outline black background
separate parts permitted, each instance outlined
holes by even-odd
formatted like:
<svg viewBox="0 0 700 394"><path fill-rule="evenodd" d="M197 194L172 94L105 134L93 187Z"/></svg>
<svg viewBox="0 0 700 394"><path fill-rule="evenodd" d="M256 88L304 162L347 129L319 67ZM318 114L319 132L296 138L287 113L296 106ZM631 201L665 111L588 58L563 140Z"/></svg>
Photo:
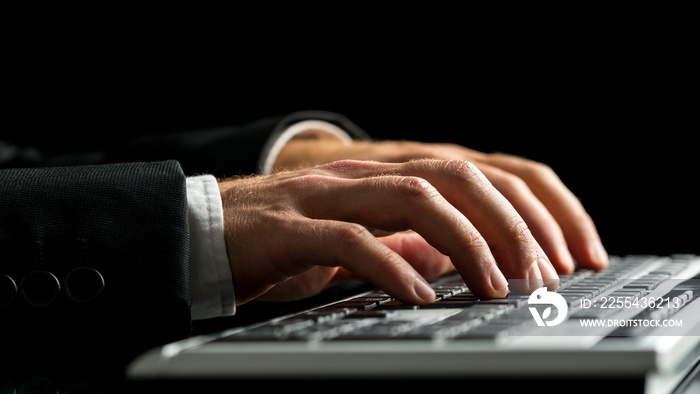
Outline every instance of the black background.
<svg viewBox="0 0 700 394"><path fill-rule="evenodd" d="M311 13L295 2L290 10L262 2L260 7L227 5L225 10L194 10L191 5L131 9L57 6L29 4L26 9L5 8L0 49L0 140L37 147L47 154L114 149L137 136L227 125L309 108L342 112L376 138L396 138L459 143L477 150L510 152L544 162L553 167L592 215L610 254L700 253L699 233L697 137L698 119L697 24L689 10L624 4L619 10L608 4L599 8L495 4L489 10L428 4L379 6L339 2L315 6ZM69 383L70 375L52 365L49 373ZM22 376L47 376L19 368ZM94 360L70 356L81 365ZM85 373L65 363L72 373Z"/></svg>
<svg viewBox="0 0 700 394"><path fill-rule="evenodd" d="M159 34L125 38L125 26L94 36L92 29L67 28L59 34L42 34L25 41L10 40L5 55L3 128L0 137L22 145L35 145L47 153L112 149L139 135L220 126L309 108L342 112L376 138L453 142L486 152L504 151L548 163L582 201L596 222L608 251L614 254L645 253L700 253L698 241L697 172L697 70L683 25L616 27L601 32L598 25L580 24L567 31L565 19L553 26L522 26L502 32L498 25L479 30L452 24L430 28L414 23L383 29L380 36L357 21L307 27L303 34L289 37L290 27L275 30L265 42L260 39L263 28L231 30L214 44L206 38L191 38L188 31L167 30Z"/></svg>

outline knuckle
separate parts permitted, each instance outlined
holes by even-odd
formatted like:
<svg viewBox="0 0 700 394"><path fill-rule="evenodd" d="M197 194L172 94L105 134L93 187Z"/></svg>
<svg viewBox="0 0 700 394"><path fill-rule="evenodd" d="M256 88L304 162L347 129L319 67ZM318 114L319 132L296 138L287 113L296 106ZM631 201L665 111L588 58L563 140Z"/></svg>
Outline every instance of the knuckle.
<svg viewBox="0 0 700 394"><path fill-rule="evenodd" d="M469 161L459 160L451 160L444 163L444 171L448 174L463 182L467 182L471 184L482 185L489 183L486 177L477 166L477 165Z"/></svg>
<svg viewBox="0 0 700 394"><path fill-rule="evenodd" d="M513 217L509 225L509 229L512 239L515 243L513 249L519 257L516 260L516 264L520 270L528 270L532 262L537 257L539 247L529 227L525 221L519 217Z"/></svg>
<svg viewBox="0 0 700 394"><path fill-rule="evenodd" d="M441 175L459 179L467 179L473 181L478 181L485 180L485 177L477 165L472 162L464 160L444 160L426 159L412 162L413 165L425 171L437 173Z"/></svg>
<svg viewBox="0 0 700 394"><path fill-rule="evenodd" d="M488 245L482 235L475 227L470 227L463 230L463 234L469 245L473 248L478 248L487 249Z"/></svg>
<svg viewBox="0 0 700 394"><path fill-rule="evenodd" d="M395 184L396 190L402 195L411 198L425 198L429 199L436 196L438 193L436 189L426 180L418 177L405 176L400 178Z"/></svg>
<svg viewBox="0 0 700 394"><path fill-rule="evenodd" d="M502 171L498 176L498 186L501 191L510 194L514 194L521 195L525 193L529 192L530 188L524 180L518 176L508 172Z"/></svg>
<svg viewBox="0 0 700 394"><path fill-rule="evenodd" d="M475 164L471 162L463 160L448 160L443 162L443 170L447 173L459 176L473 177L481 175L481 172Z"/></svg>
<svg viewBox="0 0 700 394"><path fill-rule="evenodd" d="M556 176L555 171L548 165L540 162L534 161L529 161L526 167L529 174L534 177L538 178L542 178Z"/></svg>
<svg viewBox="0 0 700 394"><path fill-rule="evenodd" d="M522 176L524 178L528 180L536 180L545 179L558 178L555 171L548 165L541 162L536 161L528 159L520 158L519 161L519 172Z"/></svg>
<svg viewBox="0 0 700 394"><path fill-rule="evenodd" d="M533 241L532 235L528 225L519 215L515 215L514 217L510 219L509 227L510 231L514 238L520 241L525 242L529 242Z"/></svg>
<svg viewBox="0 0 700 394"><path fill-rule="evenodd" d="M358 246L366 241L368 236L371 235L365 227L356 223L345 223L337 228L336 227L335 237L340 245L352 248Z"/></svg>

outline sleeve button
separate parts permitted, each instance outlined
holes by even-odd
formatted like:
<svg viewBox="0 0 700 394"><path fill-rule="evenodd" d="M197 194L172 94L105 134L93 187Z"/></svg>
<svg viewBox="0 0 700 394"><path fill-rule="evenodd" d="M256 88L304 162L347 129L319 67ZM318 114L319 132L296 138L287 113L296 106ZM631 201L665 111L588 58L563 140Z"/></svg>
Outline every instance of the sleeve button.
<svg viewBox="0 0 700 394"><path fill-rule="evenodd" d="M31 305L37 307L42 307L47 306L54 302L60 292L60 282L51 272L45 271L33 271L25 276L21 283L21 293L25 300Z"/></svg>
<svg viewBox="0 0 700 394"><path fill-rule="evenodd" d="M8 275L0 274L0 309L8 308L14 300L18 291L17 286L14 280Z"/></svg>
<svg viewBox="0 0 700 394"><path fill-rule="evenodd" d="M102 274L96 269L89 267L78 267L66 275L65 282L66 292L70 298L76 301L84 303L94 301L103 291L105 283Z"/></svg>

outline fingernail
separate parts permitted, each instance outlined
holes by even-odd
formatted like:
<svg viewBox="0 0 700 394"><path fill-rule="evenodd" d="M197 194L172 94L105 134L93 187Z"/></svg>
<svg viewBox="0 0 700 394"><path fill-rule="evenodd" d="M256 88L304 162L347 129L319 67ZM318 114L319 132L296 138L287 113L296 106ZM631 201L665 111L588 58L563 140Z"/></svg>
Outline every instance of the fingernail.
<svg viewBox="0 0 700 394"><path fill-rule="evenodd" d="M532 265L528 273L528 285L531 292L542 287L543 285L542 276L539 267L538 261L535 261Z"/></svg>
<svg viewBox="0 0 700 394"><path fill-rule="evenodd" d="M570 252L564 249L559 255L559 259L561 271L562 272L567 274L575 272L575 265L574 260Z"/></svg>
<svg viewBox="0 0 700 394"><path fill-rule="evenodd" d="M433 302L435 299L435 292L433 288L422 278L417 276L414 282L414 290L421 303L425 304Z"/></svg>
<svg viewBox="0 0 700 394"><path fill-rule="evenodd" d="M593 259L601 269L607 268L609 258L607 252L601 242L596 242L591 249L591 255Z"/></svg>
<svg viewBox="0 0 700 394"><path fill-rule="evenodd" d="M504 289L508 287L508 282L498 267L494 265L491 270L490 275L490 279L492 287L497 293Z"/></svg>
<svg viewBox="0 0 700 394"><path fill-rule="evenodd" d="M539 270L541 274L542 279L559 279L558 275L556 271L552 265L548 260L544 258L538 259L538 264Z"/></svg>
<svg viewBox="0 0 700 394"><path fill-rule="evenodd" d="M559 284L559 277L556 271L550 261L544 258L540 258L537 265L538 265L542 277L544 287L545 285L549 290L553 290L557 288Z"/></svg>

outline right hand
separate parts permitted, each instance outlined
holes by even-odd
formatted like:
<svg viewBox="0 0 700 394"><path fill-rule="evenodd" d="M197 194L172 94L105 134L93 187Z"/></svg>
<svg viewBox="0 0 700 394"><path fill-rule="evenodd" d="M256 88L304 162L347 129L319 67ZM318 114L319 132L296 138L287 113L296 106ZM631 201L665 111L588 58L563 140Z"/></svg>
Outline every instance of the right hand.
<svg viewBox="0 0 700 394"><path fill-rule="evenodd" d="M545 164L524 158L500 153L484 153L455 144L427 143L412 141L353 141L349 143L331 139L300 139L288 142L277 158L276 167L289 168L322 164L343 159L373 160L392 163L405 162L418 159L465 160L475 165L481 171L500 193L504 195L522 217L558 272L571 273L575 268L575 262L582 268L601 270L608 266L608 256L602 244L594 223L579 200L564 184L555 172Z"/></svg>
<svg viewBox="0 0 700 394"><path fill-rule="evenodd" d="M383 163L368 161L341 161L310 168L255 177L226 180L219 183L224 209L224 229L237 303L242 304L264 295L267 300L288 300L308 297L343 279L359 278L369 281L392 296L406 303L425 304L434 301L435 294L425 280L456 268L474 295L483 298L505 297L509 289L506 278L530 280L523 291L530 292L544 284L553 290L558 284L558 275L519 214L472 163L464 161L418 160L405 163ZM379 239L371 232L375 229L396 233Z"/></svg>

